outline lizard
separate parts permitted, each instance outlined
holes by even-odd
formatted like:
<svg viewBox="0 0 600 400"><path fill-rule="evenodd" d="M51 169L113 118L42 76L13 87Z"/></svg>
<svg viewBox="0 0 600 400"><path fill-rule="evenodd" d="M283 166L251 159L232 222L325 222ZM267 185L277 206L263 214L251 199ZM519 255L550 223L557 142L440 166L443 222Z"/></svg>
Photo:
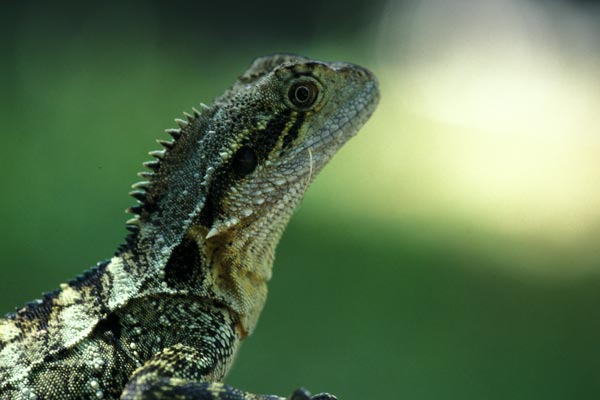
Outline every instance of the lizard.
<svg viewBox="0 0 600 400"><path fill-rule="evenodd" d="M353 137L374 111L380 98L377 80L369 70L351 63L323 62L291 54L277 54L257 58L240 78L209 106L204 104L176 121L179 128L166 130L173 138L159 141L163 149L149 153L156 159L143 164L148 169L138 174L145 180L132 185L136 205L127 210L133 216L126 224L129 234L112 258L100 263L66 284L0 319L0 400L138 399L283 400L280 396L250 394L222 383L241 342L253 332L267 296L267 283L271 278L275 249L287 223L313 179L349 138ZM324 400L336 398L326 393L314 396L300 388L286 398L296 400Z"/></svg>

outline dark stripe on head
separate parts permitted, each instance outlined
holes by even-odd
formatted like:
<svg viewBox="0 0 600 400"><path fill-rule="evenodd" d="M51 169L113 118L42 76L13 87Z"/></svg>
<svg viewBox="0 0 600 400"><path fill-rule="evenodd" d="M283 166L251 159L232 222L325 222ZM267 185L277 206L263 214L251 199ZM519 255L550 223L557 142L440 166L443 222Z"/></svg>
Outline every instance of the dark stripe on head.
<svg viewBox="0 0 600 400"><path fill-rule="evenodd" d="M255 150L261 161L265 160L276 145L280 137L290 120L292 111L287 109L281 113L275 116L267 125L264 130L256 130L252 132L244 144L248 145Z"/></svg>
<svg viewBox="0 0 600 400"><path fill-rule="evenodd" d="M286 149L298 138L299 130L303 123L305 118L305 113L299 113L292 127L288 131L286 135L284 136L282 146L282 150L280 154L283 154Z"/></svg>
<svg viewBox="0 0 600 400"><path fill-rule="evenodd" d="M207 227L211 227L221 209L221 205L220 204L225 192L230 185L234 178L234 174L230 169L229 164L227 164L216 171L208 191L205 203L200 214L199 219L201 224Z"/></svg>
<svg viewBox="0 0 600 400"><path fill-rule="evenodd" d="M208 191L207 198L200 216L200 223L207 227L212 226L218 214L222 211L221 202L226 192L240 177L233 172L231 162L234 158L233 156L229 162L223 165L216 171ZM258 129L251 132L248 138L242 142L241 146L249 146L255 151L258 156L260 161L265 161L278 142L291 117L292 111L287 109L280 114L274 116L263 130Z"/></svg>

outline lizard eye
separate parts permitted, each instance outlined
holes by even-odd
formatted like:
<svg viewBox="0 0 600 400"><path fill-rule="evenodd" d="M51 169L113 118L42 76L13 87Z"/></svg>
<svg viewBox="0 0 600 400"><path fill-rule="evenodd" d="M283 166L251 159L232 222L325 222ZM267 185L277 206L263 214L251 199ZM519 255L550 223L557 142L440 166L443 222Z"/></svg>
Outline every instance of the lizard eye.
<svg viewBox="0 0 600 400"><path fill-rule="evenodd" d="M257 166L258 162L257 156L255 152L251 147L247 146L243 146L238 149L232 160L232 167L235 173L241 176L245 176L253 172Z"/></svg>
<svg viewBox="0 0 600 400"><path fill-rule="evenodd" d="M319 90L316 84L312 82L307 80L308 81L301 81L293 83L290 87L288 91L288 97L290 102L296 107L302 111L308 110L312 106L313 106L317 99Z"/></svg>

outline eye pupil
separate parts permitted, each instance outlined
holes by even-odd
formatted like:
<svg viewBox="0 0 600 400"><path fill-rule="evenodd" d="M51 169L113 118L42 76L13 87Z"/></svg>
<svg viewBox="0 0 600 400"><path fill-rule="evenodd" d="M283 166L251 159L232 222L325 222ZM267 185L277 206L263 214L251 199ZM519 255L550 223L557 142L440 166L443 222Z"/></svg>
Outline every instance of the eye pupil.
<svg viewBox="0 0 600 400"><path fill-rule="evenodd" d="M253 172L256 168L258 164L258 159L253 149L248 146L242 146L235 154L232 162L232 166L235 173L239 175L244 176L249 174Z"/></svg>
<svg viewBox="0 0 600 400"><path fill-rule="evenodd" d="M296 89L294 94L296 99L299 103L304 103L308 100L310 93L309 94L309 89L305 86L298 86Z"/></svg>
<svg viewBox="0 0 600 400"><path fill-rule="evenodd" d="M317 99L318 95L318 89L317 85L309 80L293 83L289 88L288 92L288 96L289 100L293 106L301 111L305 111L314 105Z"/></svg>

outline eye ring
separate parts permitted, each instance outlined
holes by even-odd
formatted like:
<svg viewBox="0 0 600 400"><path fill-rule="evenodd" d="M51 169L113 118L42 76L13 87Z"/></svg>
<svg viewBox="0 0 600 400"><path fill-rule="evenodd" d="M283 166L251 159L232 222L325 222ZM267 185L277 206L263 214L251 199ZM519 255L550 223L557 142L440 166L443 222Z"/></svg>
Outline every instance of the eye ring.
<svg viewBox="0 0 600 400"><path fill-rule="evenodd" d="M319 93L319 88L316 83L311 80L303 79L292 83L289 87L287 95L289 101L293 107L301 111L305 111L311 109L317 101Z"/></svg>
<svg viewBox="0 0 600 400"><path fill-rule="evenodd" d="M255 151L249 146L246 145L239 148L236 152L232 160L232 169L235 174L241 177L246 176L252 173L256 168L258 164L258 157Z"/></svg>

